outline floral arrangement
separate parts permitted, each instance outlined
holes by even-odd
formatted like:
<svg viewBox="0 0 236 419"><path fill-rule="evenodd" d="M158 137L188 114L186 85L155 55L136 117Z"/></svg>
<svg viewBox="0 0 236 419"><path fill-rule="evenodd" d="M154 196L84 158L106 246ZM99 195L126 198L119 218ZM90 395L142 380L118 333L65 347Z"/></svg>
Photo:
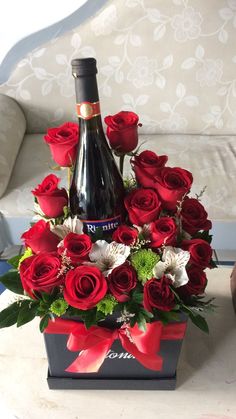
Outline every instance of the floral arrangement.
<svg viewBox="0 0 236 419"><path fill-rule="evenodd" d="M125 155L129 156L134 176L124 179L126 193L124 201L126 212L126 219L114 232L109 242L96 235L92 237L83 233L83 224L78 218L71 218L68 206L68 191L59 187L60 178L53 174L48 175L32 192L35 198L35 204L38 220L21 236L25 246L25 254L10 259L12 269L0 278L1 283L12 291L20 295L12 304L0 313L0 327L7 327L16 324L20 326L30 321L36 316L40 317L40 330L44 331L49 321L61 317L80 317L87 329L112 315L123 325L137 326L144 331L147 324L159 320L165 324L179 319L180 313L186 313L196 326L207 332L208 328L206 321L202 314L214 307L211 300L204 300L204 293L207 283L205 269L213 267L210 229L212 224L201 202L201 193L195 197L189 196L193 179L192 174L183 168L167 166L168 158L165 154L160 156L149 150L141 151L137 150L139 117L132 112L123 112L105 118L108 139L113 150L120 159L120 167L122 172ZM68 122L57 128L50 128L44 138L50 148L53 158L58 165L73 170L78 138L78 125Z"/></svg>

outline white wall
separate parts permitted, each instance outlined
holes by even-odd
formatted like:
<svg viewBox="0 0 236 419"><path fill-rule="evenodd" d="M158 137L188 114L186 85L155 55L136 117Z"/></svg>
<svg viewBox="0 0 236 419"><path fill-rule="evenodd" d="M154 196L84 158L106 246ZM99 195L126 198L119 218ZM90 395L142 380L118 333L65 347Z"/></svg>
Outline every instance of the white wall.
<svg viewBox="0 0 236 419"><path fill-rule="evenodd" d="M38 1L26 0L7 0L1 2L0 17L0 64L9 50L19 41L26 36L30 35L30 34L53 24L71 14L87 1L85 0L68 0L64 1L52 0L42 0Z"/></svg>

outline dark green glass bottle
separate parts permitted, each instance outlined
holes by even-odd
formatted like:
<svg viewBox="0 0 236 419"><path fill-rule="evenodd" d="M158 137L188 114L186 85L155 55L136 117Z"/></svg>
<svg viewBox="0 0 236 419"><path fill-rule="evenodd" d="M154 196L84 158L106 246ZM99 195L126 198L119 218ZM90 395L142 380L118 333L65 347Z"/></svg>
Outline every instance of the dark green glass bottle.
<svg viewBox="0 0 236 419"><path fill-rule="evenodd" d="M117 166L104 134L100 112L99 100L96 76L97 71L95 58L86 58L72 60L72 73L75 79L75 84L77 108L77 113L79 121L79 142L76 161L73 174L70 190L70 209L73 216L77 216L84 224L84 232L93 235L99 230L105 238L111 235L121 222L124 211L123 203L124 197L124 188L122 178Z"/></svg>

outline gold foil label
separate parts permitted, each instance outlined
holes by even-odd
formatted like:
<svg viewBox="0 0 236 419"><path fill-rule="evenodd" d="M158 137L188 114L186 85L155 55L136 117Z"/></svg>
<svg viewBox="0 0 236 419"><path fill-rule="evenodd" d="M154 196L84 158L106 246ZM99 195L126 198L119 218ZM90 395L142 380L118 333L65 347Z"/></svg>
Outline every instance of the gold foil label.
<svg viewBox="0 0 236 419"><path fill-rule="evenodd" d="M99 102L93 102L95 103L87 102L83 102L81 103L76 105L78 118L79 117L87 120L92 118L100 114L100 107Z"/></svg>

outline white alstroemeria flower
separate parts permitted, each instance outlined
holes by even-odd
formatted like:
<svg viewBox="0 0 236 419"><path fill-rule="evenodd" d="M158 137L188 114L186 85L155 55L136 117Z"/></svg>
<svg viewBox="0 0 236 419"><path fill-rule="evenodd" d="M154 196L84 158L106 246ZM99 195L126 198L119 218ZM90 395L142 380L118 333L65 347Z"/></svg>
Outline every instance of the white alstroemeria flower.
<svg viewBox="0 0 236 419"><path fill-rule="evenodd" d="M114 268L124 263L129 255L130 253L130 247L123 244L114 242L108 243L104 240L98 240L93 244L92 249L89 255L90 259L94 264L96 266L102 271L104 276L108 276Z"/></svg>
<svg viewBox="0 0 236 419"><path fill-rule="evenodd" d="M179 248L175 248L168 245L164 250L161 262L160 260L154 267L153 272L155 278L161 278L164 274L171 279L175 288L185 285L189 280L185 267L188 262L190 257L190 253Z"/></svg>
<svg viewBox="0 0 236 419"><path fill-rule="evenodd" d="M83 234L83 223L76 217L73 218L69 217L64 221L65 222L61 225L52 226L51 231L57 235L62 239L64 239L68 233L72 232L78 234Z"/></svg>

